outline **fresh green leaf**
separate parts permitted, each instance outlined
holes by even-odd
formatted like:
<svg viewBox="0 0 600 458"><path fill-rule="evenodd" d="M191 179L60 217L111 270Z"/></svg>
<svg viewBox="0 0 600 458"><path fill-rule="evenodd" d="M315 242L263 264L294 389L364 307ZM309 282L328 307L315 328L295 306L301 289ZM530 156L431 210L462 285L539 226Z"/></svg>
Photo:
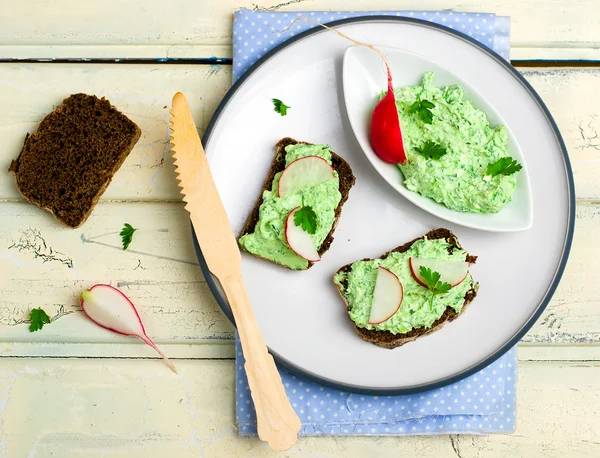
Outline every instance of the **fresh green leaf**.
<svg viewBox="0 0 600 458"><path fill-rule="evenodd" d="M295 212L294 217L294 221L295 225L300 227L309 234L313 234L316 232L317 224L317 216L313 209L309 206L304 206Z"/></svg>
<svg viewBox="0 0 600 458"><path fill-rule="evenodd" d="M409 110L410 113L417 114L425 124L432 124L433 118L433 112L430 110L436 106L433 103L427 100L420 100L422 101L417 101L412 104Z"/></svg>
<svg viewBox="0 0 600 458"><path fill-rule="evenodd" d="M330 145L326 144L324 146L323 144L322 150L327 150L331 148Z"/></svg>
<svg viewBox="0 0 600 458"><path fill-rule="evenodd" d="M45 324L51 324L51 319L43 309L38 308L36 309L32 309L30 313L30 321L31 323L29 328L30 332L34 332L42 329Z"/></svg>
<svg viewBox="0 0 600 458"><path fill-rule="evenodd" d="M132 240L133 234L137 229L133 228L130 224L126 223L125 224L123 228L120 233L120 235L122 238L123 250L126 250L130 244Z"/></svg>
<svg viewBox="0 0 600 458"><path fill-rule="evenodd" d="M291 108L291 107L284 104L281 100L273 98L272 101L274 105L274 111L284 116L287 114L287 109Z"/></svg>
<svg viewBox="0 0 600 458"><path fill-rule="evenodd" d="M431 141L427 141L420 147L414 147L415 151L424 156L425 158L437 160L447 153L447 150L443 146Z"/></svg>
<svg viewBox="0 0 600 458"><path fill-rule="evenodd" d="M521 170L522 166L515 160L511 157L503 157L497 161L488 165L487 168L487 174L492 176L501 175L510 175L515 173Z"/></svg>
<svg viewBox="0 0 600 458"><path fill-rule="evenodd" d="M421 265L420 270L420 276L422 277L431 293L430 300L430 307L433 307L433 301L435 296L446 293L451 289L451 285L448 283L439 281L441 277L440 273L431 270L431 269Z"/></svg>
<svg viewBox="0 0 600 458"><path fill-rule="evenodd" d="M421 265L420 270L420 275L425 281L428 288L433 291L437 283L440 280L441 276L438 272L432 271L431 269Z"/></svg>

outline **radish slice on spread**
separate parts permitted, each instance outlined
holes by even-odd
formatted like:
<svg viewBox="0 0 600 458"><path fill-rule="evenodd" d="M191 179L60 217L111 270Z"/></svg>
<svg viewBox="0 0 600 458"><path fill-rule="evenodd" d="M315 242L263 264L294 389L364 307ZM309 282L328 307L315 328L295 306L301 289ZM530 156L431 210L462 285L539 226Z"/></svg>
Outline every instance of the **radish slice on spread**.
<svg viewBox="0 0 600 458"><path fill-rule="evenodd" d="M399 116L394 95L391 72L387 62L385 62L388 78L388 92L377 104L372 114L370 126L370 135L371 143L375 152L383 161L393 164L407 164L407 158L400 126Z"/></svg>
<svg viewBox="0 0 600 458"><path fill-rule="evenodd" d="M83 311L90 319L98 325L104 328L122 335L131 336L137 336L149 346L156 350L173 372L177 373L176 368L146 334L144 327L135 307L123 293L109 285L102 284L98 284L87 290L83 291L81 295L81 303Z"/></svg>
<svg viewBox="0 0 600 458"><path fill-rule="evenodd" d="M291 249L297 254L310 262L316 262L320 261L320 257L312 239L311 236L300 227L295 224L294 215L301 207L297 207L291 211L286 220L285 233L286 240Z"/></svg>
<svg viewBox="0 0 600 458"><path fill-rule="evenodd" d="M418 283L425 287L427 287L426 281L421 277L420 270L421 266L431 269L432 272L438 272L440 275L440 281L443 282L448 283L453 287L459 285L466 278L469 268L469 262L435 259L428 259L411 257L409 260L410 269L413 277Z"/></svg>
<svg viewBox="0 0 600 458"><path fill-rule="evenodd" d="M295 193L305 188L313 186L330 179L334 178L334 170L325 159L317 156L308 156L296 160L289 164L283 171L278 184L278 195L282 198Z"/></svg>
<svg viewBox="0 0 600 458"><path fill-rule="evenodd" d="M378 267L378 271L371 309L368 324L379 324L387 320L395 314L399 309L403 299L403 290L401 282L394 273L382 267Z"/></svg>

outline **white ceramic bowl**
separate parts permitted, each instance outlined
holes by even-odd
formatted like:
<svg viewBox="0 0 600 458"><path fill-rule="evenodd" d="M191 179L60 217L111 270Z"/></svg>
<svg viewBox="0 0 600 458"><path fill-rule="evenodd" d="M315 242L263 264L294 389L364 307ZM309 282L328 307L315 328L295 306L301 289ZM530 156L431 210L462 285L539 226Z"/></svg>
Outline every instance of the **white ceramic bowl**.
<svg viewBox="0 0 600 458"><path fill-rule="evenodd" d="M531 227L533 220L532 200L525 158L510 128L491 105L479 94L475 88L443 67L417 54L402 50L388 47L378 47L386 56L390 65L395 87L412 86L420 84L424 73L434 71L436 86L459 85L463 88L465 96L475 107L485 112L489 121L492 126L503 124L508 130L508 153L524 167L517 175L517 184L512 201L496 214L482 214L458 212L406 188L402 181L402 176L397 166L382 161L376 154L371 145L369 137L369 127L371 115L381 92L387 88L387 77L382 59L377 53L364 47L353 46L348 48L344 55L343 66L343 89L346 108L351 127L361 148L378 173L399 193L407 199L424 210L438 217L457 224L481 230L499 232L507 232L527 230Z"/></svg>

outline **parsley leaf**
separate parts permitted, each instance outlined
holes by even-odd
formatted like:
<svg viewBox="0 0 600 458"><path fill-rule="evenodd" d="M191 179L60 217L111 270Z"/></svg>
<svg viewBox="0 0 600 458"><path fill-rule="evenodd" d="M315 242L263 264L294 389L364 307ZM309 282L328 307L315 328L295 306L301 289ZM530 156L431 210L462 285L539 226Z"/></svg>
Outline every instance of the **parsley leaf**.
<svg viewBox="0 0 600 458"><path fill-rule="evenodd" d="M415 147L414 150L428 159L432 159L437 160L447 153L447 150L443 146L431 141L427 141L420 147Z"/></svg>
<svg viewBox="0 0 600 458"><path fill-rule="evenodd" d="M281 100L273 98L272 101L274 105L274 111L284 116L287 114L287 109L291 108L291 107L284 104Z"/></svg>
<svg viewBox="0 0 600 458"><path fill-rule="evenodd" d="M120 235L122 238L123 250L126 250L130 244L132 240L133 234L137 229L133 228L130 224L126 223L125 224L123 228L120 233Z"/></svg>
<svg viewBox="0 0 600 458"><path fill-rule="evenodd" d="M36 309L32 309L30 313L30 321L31 323L29 328L30 332L34 332L42 329L45 324L51 324L51 319L43 309L38 308Z"/></svg>
<svg viewBox="0 0 600 458"><path fill-rule="evenodd" d="M503 157L497 161L488 165L487 168L487 174L492 176L501 175L510 175L515 173L521 170L522 166L515 160L511 157Z"/></svg>
<svg viewBox="0 0 600 458"><path fill-rule="evenodd" d="M417 101L412 104L409 110L410 113L413 113L418 115L424 123L428 124L432 124L433 116L431 109L435 107L433 103L427 100L420 100L422 101Z"/></svg>
<svg viewBox="0 0 600 458"><path fill-rule="evenodd" d="M300 227L309 234L313 234L316 232L317 224L317 216L313 209L309 206L304 206L295 212L294 217L294 221L295 225Z"/></svg>
<svg viewBox="0 0 600 458"><path fill-rule="evenodd" d="M440 273L431 270L431 269L424 266L421 266L419 271L422 278L425 282L428 288L431 292L430 303L430 307L433 307L433 300L436 295L443 294L447 292L451 289L451 285L448 283L439 281L441 277Z"/></svg>

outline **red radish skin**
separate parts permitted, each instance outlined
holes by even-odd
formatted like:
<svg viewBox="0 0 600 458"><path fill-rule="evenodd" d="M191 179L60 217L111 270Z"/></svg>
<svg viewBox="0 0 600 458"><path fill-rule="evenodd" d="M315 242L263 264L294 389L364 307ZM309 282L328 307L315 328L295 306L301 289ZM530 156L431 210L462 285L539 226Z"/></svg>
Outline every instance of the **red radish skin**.
<svg viewBox="0 0 600 458"><path fill-rule="evenodd" d="M317 262L321 259L309 234L307 233L301 228L295 225L294 218L294 214L302 207L295 207L289 214L286 220L285 229L285 234L286 240L289 246L297 255L310 262Z"/></svg>
<svg viewBox="0 0 600 458"><path fill-rule="evenodd" d="M391 72L386 61L386 66L388 77L388 92L377 104L372 114L370 126L370 137L373 148L376 154L384 161L391 164L407 164L407 158L400 126L400 121L396 105L393 88Z"/></svg>
<svg viewBox="0 0 600 458"><path fill-rule="evenodd" d="M134 305L121 291L109 285L103 284L96 284L88 290L84 290L81 295L81 304L84 314L92 321L99 326L103 328L121 335L132 336L138 337L158 353L173 372L177 373L175 366L171 363L167 357L154 343L147 335L144 326ZM114 307L115 301L119 301L124 306L119 315L115 310L110 309Z"/></svg>
<svg viewBox="0 0 600 458"><path fill-rule="evenodd" d="M409 265L412 277L414 278L417 283L426 288L429 286L420 278L420 267L422 266L430 268L433 271L440 273L440 281L450 283L452 287L454 287L460 284L466 279L469 269L469 263L461 261L441 260L429 260L410 257L409 260ZM432 261L429 263L426 261Z"/></svg>

